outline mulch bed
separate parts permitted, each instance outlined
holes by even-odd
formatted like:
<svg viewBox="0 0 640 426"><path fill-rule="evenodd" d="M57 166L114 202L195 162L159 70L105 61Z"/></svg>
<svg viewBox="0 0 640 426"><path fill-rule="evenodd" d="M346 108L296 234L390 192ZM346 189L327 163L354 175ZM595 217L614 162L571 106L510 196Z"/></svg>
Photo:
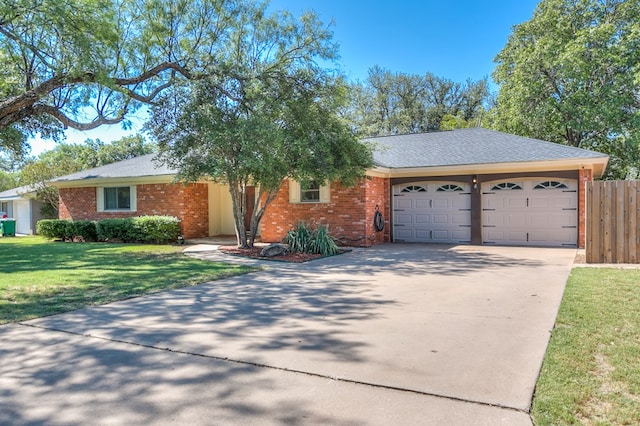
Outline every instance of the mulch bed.
<svg viewBox="0 0 640 426"><path fill-rule="evenodd" d="M240 248L236 246L221 246L218 250L224 253L252 258L264 260L298 263L306 262L312 260L323 257L322 255L318 254L292 253L287 253L283 255L272 257L261 257L260 253L263 247L244 248Z"/></svg>

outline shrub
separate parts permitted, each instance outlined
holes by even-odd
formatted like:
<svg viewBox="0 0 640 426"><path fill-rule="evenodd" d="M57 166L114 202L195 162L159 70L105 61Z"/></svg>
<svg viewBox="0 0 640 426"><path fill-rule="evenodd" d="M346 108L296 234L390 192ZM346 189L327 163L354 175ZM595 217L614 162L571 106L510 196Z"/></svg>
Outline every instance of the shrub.
<svg viewBox="0 0 640 426"><path fill-rule="evenodd" d="M52 219L44 219L37 222L36 227L36 233L46 238L55 239L66 240L66 232L68 224L72 222L70 220Z"/></svg>
<svg viewBox="0 0 640 426"><path fill-rule="evenodd" d="M339 251L338 247L335 241L331 236L329 232L328 225L318 225L318 228L315 233L310 243L310 249L312 253L317 253L326 256L337 254Z"/></svg>
<svg viewBox="0 0 640 426"><path fill-rule="evenodd" d="M307 226L305 222L299 222L294 229L290 230L283 239L283 243L288 245L289 251L295 253L308 253L310 246L310 242L313 237L313 233L311 229Z"/></svg>
<svg viewBox="0 0 640 426"><path fill-rule="evenodd" d="M69 240L92 241L97 241L97 235L96 224L94 221L84 220L77 221L68 221L66 225L65 232L65 239Z"/></svg>
<svg viewBox="0 0 640 426"><path fill-rule="evenodd" d="M287 244L291 252L298 253L303 253L320 254L324 256L329 256L338 253L339 249L334 240L331 236L328 229L328 225L319 225L317 230L310 229L304 222L299 222L294 229L290 230L284 238L283 243Z"/></svg>
<svg viewBox="0 0 640 426"><path fill-rule="evenodd" d="M106 219L95 222L87 220L71 221L72 220L50 219L40 220L37 224L37 233L47 238L69 241L108 241L154 243L158 244L176 242L180 234L180 220L170 216L140 216L142 217Z"/></svg>
<svg viewBox="0 0 640 426"><path fill-rule="evenodd" d="M115 219L104 219L97 222L97 239L100 241L116 241L129 242L134 240L133 235L134 237L132 218L117 218Z"/></svg>
<svg viewBox="0 0 640 426"><path fill-rule="evenodd" d="M151 243L157 244L175 242L180 234L180 223L179 219L169 216L143 216L130 218L108 219L102 220L97 223L97 238L101 241L113 241Z"/></svg>
<svg viewBox="0 0 640 426"><path fill-rule="evenodd" d="M180 222L178 218L169 216L142 216L133 218L133 231L136 241L154 243L158 244L162 243L175 242L180 234Z"/></svg>

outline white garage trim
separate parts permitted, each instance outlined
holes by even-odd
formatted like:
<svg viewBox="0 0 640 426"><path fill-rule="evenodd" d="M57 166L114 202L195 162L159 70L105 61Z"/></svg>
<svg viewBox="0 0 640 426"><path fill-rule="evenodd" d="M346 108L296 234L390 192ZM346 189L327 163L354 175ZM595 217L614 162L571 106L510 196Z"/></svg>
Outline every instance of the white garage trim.
<svg viewBox="0 0 640 426"><path fill-rule="evenodd" d="M570 179L546 178L530 178L526 179L511 179L482 183L482 236L484 244L554 246L573 247L577 246L578 222L578 200L577 181Z"/></svg>
<svg viewBox="0 0 640 426"><path fill-rule="evenodd" d="M393 242L453 243L470 243L471 237L471 206L470 185L465 183L444 181L440 182L417 182L393 186Z"/></svg>

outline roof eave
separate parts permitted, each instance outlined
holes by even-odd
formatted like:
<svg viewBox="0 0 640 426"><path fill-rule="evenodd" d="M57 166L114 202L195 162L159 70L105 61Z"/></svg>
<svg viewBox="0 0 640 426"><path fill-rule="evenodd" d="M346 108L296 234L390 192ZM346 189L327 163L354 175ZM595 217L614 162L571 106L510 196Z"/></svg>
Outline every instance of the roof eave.
<svg viewBox="0 0 640 426"><path fill-rule="evenodd" d="M167 175L141 176L137 177L123 177L89 178L70 180L57 180L48 182L49 185L59 188L69 188L92 187L102 186L125 185L150 184L159 183L172 183L175 179L175 174L169 174Z"/></svg>
<svg viewBox="0 0 640 426"><path fill-rule="evenodd" d="M369 170L367 174L371 176L397 178L395 177L437 176L475 174L510 173L557 171L587 169L592 170L593 178L599 178L603 175L609 160L608 156L598 157L554 160L519 162L474 164L464 165L438 166L398 168L379 166Z"/></svg>

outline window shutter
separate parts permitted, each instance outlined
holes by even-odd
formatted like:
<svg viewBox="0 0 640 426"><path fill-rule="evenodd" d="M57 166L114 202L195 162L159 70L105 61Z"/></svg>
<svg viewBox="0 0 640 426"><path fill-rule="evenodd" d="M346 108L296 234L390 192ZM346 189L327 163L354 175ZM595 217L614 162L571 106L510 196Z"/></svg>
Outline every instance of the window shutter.
<svg viewBox="0 0 640 426"><path fill-rule="evenodd" d="M330 185L328 182L327 185L320 186L320 203L329 203L330 201Z"/></svg>
<svg viewBox="0 0 640 426"><path fill-rule="evenodd" d="M96 190L96 201L97 211L99 212L103 212L104 210L104 192L102 187L97 187Z"/></svg>
<svg viewBox="0 0 640 426"><path fill-rule="evenodd" d="M289 203L295 204L296 203L300 203L300 193L301 191L300 184L296 181L289 179Z"/></svg>
<svg viewBox="0 0 640 426"><path fill-rule="evenodd" d="M130 211L135 212L137 211L137 186L133 185L131 186L130 187Z"/></svg>

